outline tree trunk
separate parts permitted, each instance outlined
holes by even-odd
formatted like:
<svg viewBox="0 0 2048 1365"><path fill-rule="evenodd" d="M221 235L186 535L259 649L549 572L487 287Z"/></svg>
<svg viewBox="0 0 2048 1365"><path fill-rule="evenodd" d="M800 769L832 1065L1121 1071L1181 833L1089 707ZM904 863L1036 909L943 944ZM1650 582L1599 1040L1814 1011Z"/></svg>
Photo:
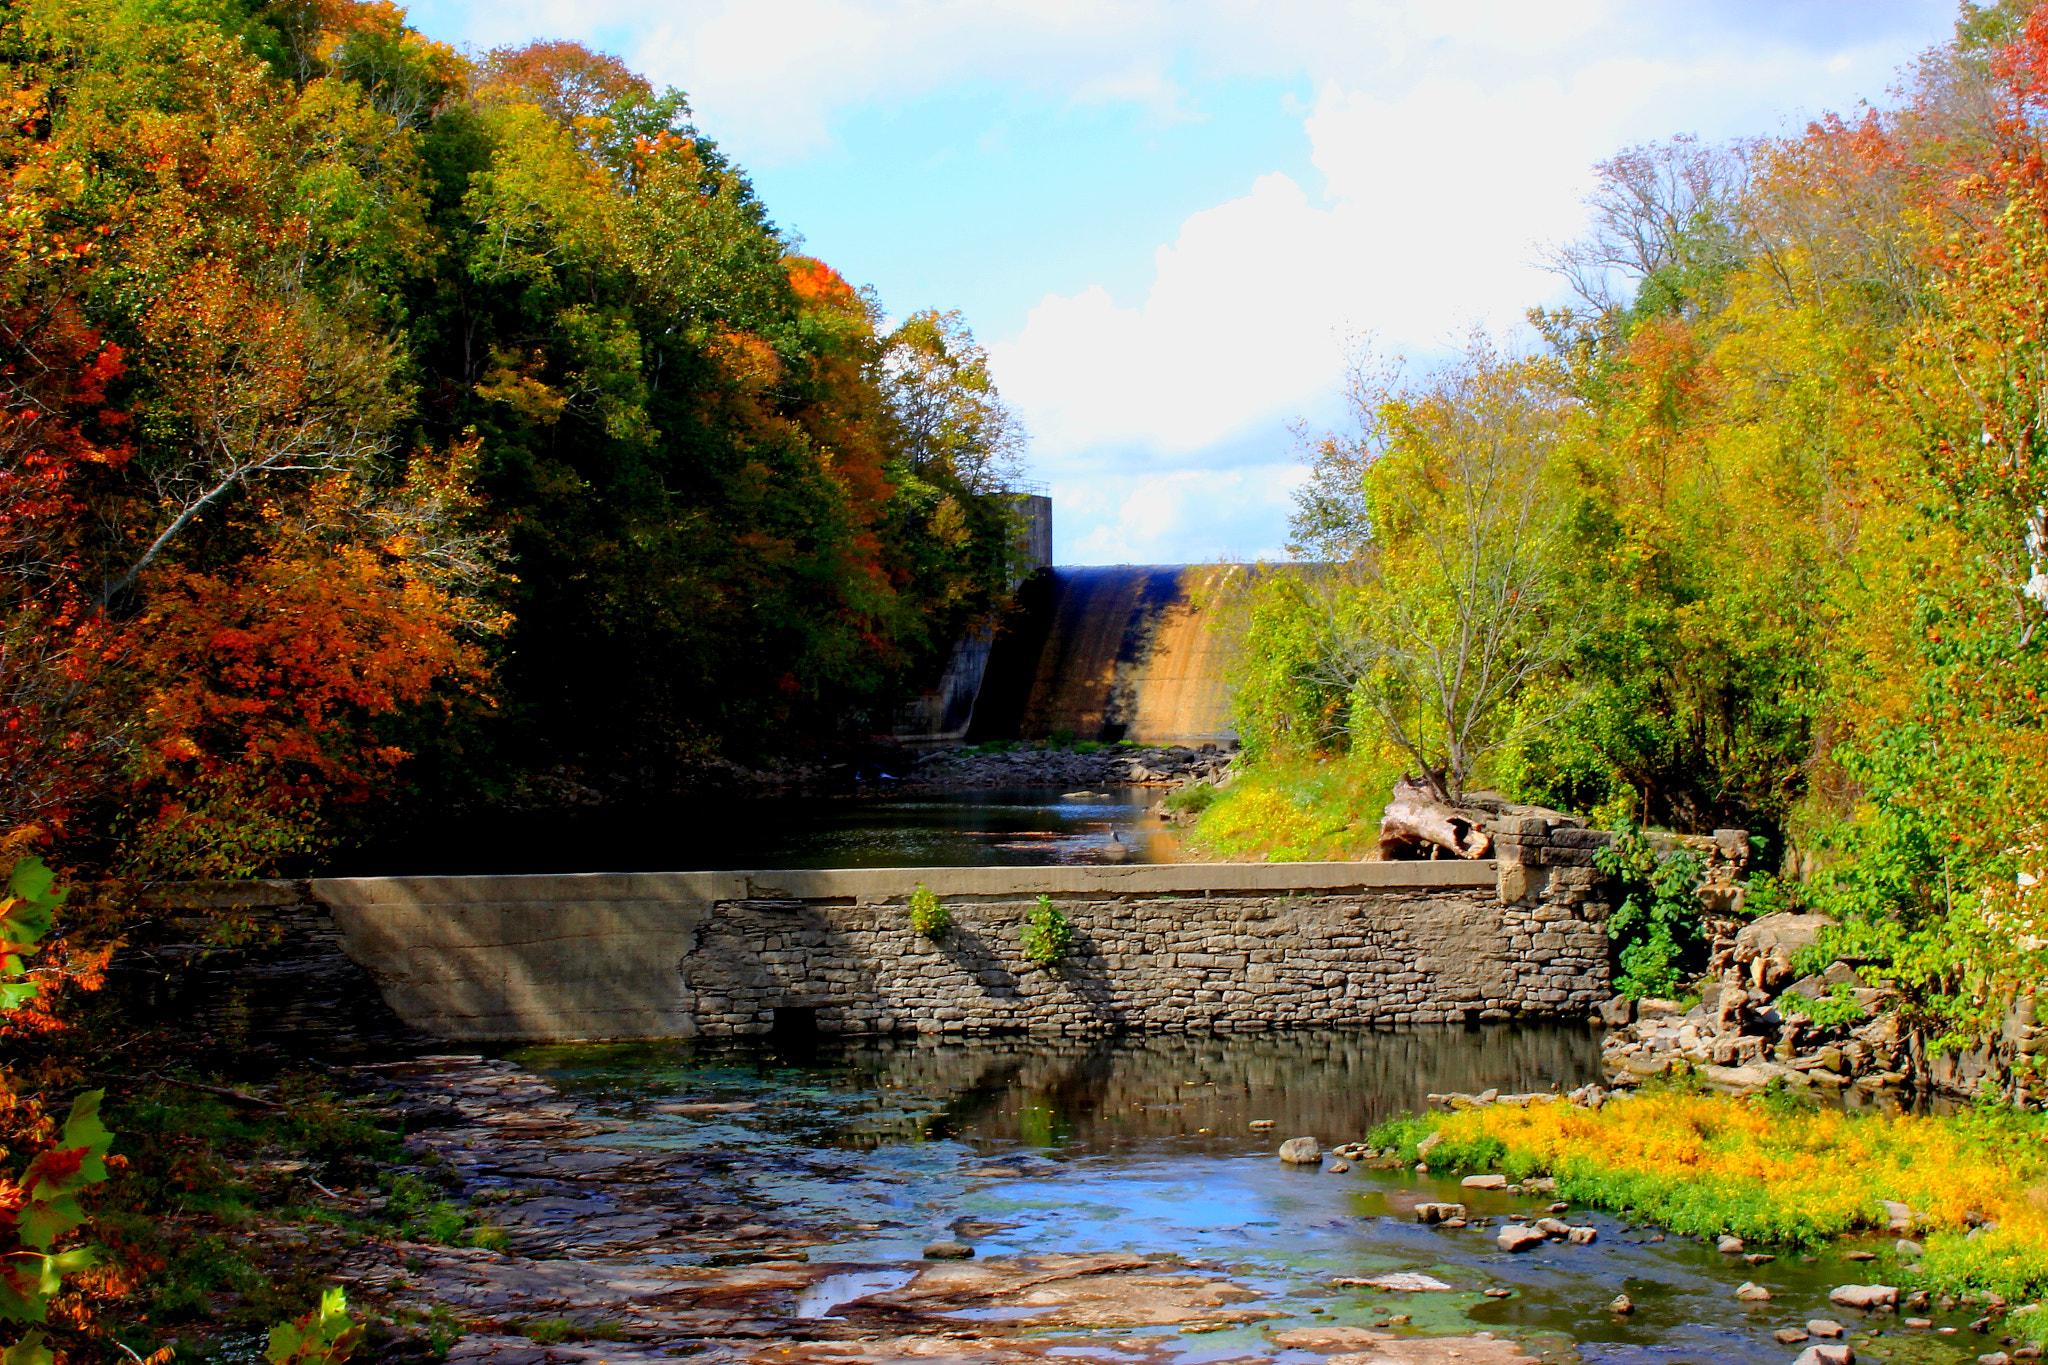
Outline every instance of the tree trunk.
<svg viewBox="0 0 2048 1365"><path fill-rule="evenodd" d="M1436 848L1468 860L1489 857L1492 851L1491 837L1482 826L1489 813L1419 798L1397 786L1395 799L1384 811L1379 838L1380 856L1384 861L1431 857Z"/></svg>

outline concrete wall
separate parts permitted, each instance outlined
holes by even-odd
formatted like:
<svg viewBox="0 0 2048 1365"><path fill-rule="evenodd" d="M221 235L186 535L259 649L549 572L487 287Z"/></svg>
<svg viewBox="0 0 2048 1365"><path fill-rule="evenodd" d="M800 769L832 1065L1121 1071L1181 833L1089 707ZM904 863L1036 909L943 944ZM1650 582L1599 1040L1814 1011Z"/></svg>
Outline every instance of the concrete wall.
<svg viewBox="0 0 2048 1365"><path fill-rule="evenodd" d="M1522 872L1505 900L1492 863L1449 862L917 869L320 880L311 889L331 909L344 951L367 970L405 1023L441 1038L480 1040L735 1036L797 1023L840 1034L1236 1030L1453 1021L1521 1015L1579 1017L1608 992L1606 939L1584 889ZM1038 893L1051 895L1077 931L1068 960L1048 970L1023 960L1018 930ZM921 880L952 909L953 930L935 945L909 931L906 901Z"/></svg>

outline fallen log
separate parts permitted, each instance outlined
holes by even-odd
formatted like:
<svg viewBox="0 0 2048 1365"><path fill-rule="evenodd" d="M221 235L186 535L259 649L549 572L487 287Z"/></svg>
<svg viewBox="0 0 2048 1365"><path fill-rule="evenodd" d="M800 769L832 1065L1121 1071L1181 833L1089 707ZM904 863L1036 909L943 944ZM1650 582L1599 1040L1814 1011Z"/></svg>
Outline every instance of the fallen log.
<svg viewBox="0 0 2048 1365"><path fill-rule="evenodd" d="M1489 812L1422 799L1397 790L1397 798L1385 808L1379 834L1380 857L1384 860L1409 860L1439 856L1438 849L1464 859L1484 859L1492 854L1492 837L1484 828Z"/></svg>

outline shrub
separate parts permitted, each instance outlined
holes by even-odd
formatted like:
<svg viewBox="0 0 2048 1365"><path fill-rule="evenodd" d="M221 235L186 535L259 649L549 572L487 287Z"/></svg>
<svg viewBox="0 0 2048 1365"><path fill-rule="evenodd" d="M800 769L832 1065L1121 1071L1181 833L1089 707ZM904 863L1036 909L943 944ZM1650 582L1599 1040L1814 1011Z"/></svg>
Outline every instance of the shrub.
<svg viewBox="0 0 2048 1365"><path fill-rule="evenodd" d="M1701 861L1691 853L1659 854L1641 832L1633 829L1595 855L1598 869L1618 882L1624 895L1618 908L1609 916L1606 928L1617 958L1616 990L1631 999L1674 995L1686 974L1704 964L1705 940L1700 921L1701 907L1695 893L1701 879Z"/></svg>
<svg viewBox="0 0 2048 1365"><path fill-rule="evenodd" d="M950 927L950 912L924 883L918 882L909 900L909 919L913 931L929 940L937 941L947 933Z"/></svg>
<svg viewBox="0 0 2048 1365"><path fill-rule="evenodd" d="M1051 966L1063 959L1072 941L1072 927L1068 920L1047 895L1041 893L1027 914L1021 937L1025 958L1039 966Z"/></svg>
<svg viewBox="0 0 2048 1365"><path fill-rule="evenodd" d="M1177 788L1168 794L1161 804L1166 810L1179 813L1200 814L1214 804L1220 794L1220 788L1210 783L1195 783Z"/></svg>

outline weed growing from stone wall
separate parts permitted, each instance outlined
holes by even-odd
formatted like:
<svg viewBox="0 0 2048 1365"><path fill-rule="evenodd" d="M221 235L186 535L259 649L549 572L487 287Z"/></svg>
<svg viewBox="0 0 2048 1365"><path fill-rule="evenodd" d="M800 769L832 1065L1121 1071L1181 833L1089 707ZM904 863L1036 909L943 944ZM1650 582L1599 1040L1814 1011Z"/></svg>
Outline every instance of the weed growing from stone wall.
<svg viewBox="0 0 2048 1365"><path fill-rule="evenodd" d="M909 900L909 919L913 931L929 940L936 941L942 938L950 929L950 912L924 883L918 882Z"/></svg>
<svg viewBox="0 0 2048 1365"><path fill-rule="evenodd" d="M1072 929L1069 921L1046 894L1040 894L1036 902L1028 912L1021 936L1024 954L1029 961L1041 966L1051 966L1063 959L1072 941Z"/></svg>

